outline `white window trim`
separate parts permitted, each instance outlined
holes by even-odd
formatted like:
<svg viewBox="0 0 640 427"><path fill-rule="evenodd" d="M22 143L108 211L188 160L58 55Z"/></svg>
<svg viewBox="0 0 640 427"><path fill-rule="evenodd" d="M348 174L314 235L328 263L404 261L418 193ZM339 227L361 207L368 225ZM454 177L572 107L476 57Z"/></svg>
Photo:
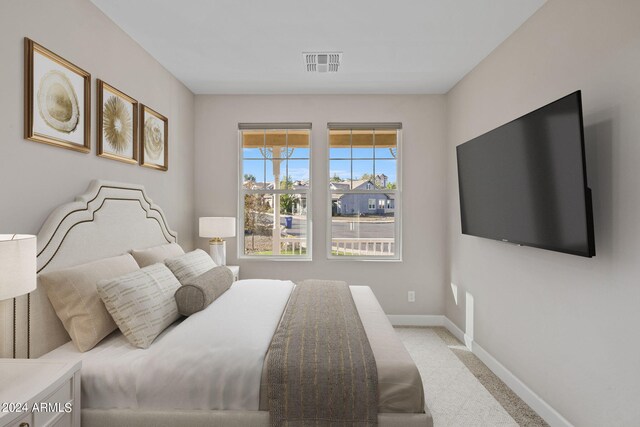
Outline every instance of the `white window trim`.
<svg viewBox="0 0 640 427"><path fill-rule="evenodd" d="M296 127L295 124L276 124L260 123L252 125L260 127L257 129L253 128L251 124L240 124L238 131L238 188L236 192L238 197L237 204L237 242L237 259L253 261L312 261L312 214L313 216L312 201L312 136L311 127ZM261 130L259 129L274 130L282 130L305 129L309 129L309 185L307 190L281 190L277 189L269 190L246 190L243 185L244 181L243 160L244 158L242 132L244 130ZM247 194L307 194L307 228L306 232L307 244L307 250L305 255L248 255L244 253L245 236L244 235L244 195ZM286 129L278 125L287 125Z"/></svg>
<svg viewBox="0 0 640 427"><path fill-rule="evenodd" d="M327 189L326 204L327 208L326 239L326 255L328 260L332 260L345 262L354 261L377 262L402 262L402 200L402 174L403 170L402 163L402 128L401 124L392 123L390 126L397 130L396 179L397 188L393 190L349 190L345 192L344 190L331 190L328 183L326 187ZM396 248L395 254L391 256L340 256L332 254L332 194L346 194L344 193L359 194L395 194L394 205ZM328 124L326 139L327 143L327 154L325 158L326 164L327 182L331 176L330 171L330 130L337 130L342 128L333 124ZM352 127L349 129L383 129L385 124L382 126L367 124Z"/></svg>

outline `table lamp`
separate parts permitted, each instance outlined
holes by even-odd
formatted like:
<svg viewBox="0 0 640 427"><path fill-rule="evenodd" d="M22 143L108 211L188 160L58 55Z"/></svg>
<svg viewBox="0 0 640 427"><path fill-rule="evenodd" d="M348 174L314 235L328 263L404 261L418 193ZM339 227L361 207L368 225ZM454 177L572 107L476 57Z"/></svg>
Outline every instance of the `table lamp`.
<svg viewBox="0 0 640 427"><path fill-rule="evenodd" d="M37 280L36 275L36 236L31 235L13 234L0 234L0 300L6 300L18 297L33 291L36 289ZM14 332L13 341L13 352L15 357L16 338L15 334L16 320L16 304L14 299L13 314L13 328Z"/></svg>
<svg viewBox="0 0 640 427"><path fill-rule="evenodd" d="M210 254L216 265L222 266L226 265L226 242L222 239L229 237L235 237L236 233L236 217L201 217L199 220L199 236L201 237L210 238Z"/></svg>

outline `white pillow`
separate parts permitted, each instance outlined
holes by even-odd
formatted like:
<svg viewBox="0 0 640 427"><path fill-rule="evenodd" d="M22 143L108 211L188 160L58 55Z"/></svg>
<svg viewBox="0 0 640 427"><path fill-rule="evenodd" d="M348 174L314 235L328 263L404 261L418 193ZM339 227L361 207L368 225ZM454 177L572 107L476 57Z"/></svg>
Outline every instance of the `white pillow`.
<svg viewBox="0 0 640 427"><path fill-rule="evenodd" d="M182 285L187 284L204 273L216 267L215 263L209 255L204 251L200 249L197 249L193 251L180 256L165 260L165 263L177 278Z"/></svg>
<svg viewBox="0 0 640 427"><path fill-rule="evenodd" d="M157 336L172 323L180 317L174 295L180 284L168 268L162 264L155 264L131 273L127 274L118 278L99 282L97 287L98 293L118 327L132 345L141 348L148 348Z"/></svg>
<svg viewBox="0 0 640 427"><path fill-rule="evenodd" d="M65 269L39 274L39 281L44 288L54 309L77 348L82 352L89 350L117 328L112 318L97 293L97 283L104 280L114 278L140 269L131 254L127 254L119 256L107 258Z"/></svg>
<svg viewBox="0 0 640 427"><path fill-rule="evenodd" d="M165 259L175 257L185 253L181 246L176 243L171 243L169 244L165 244L149 248L136 250L131 250L131 254L141 268L149 266L158 263L164 263Z"/></svg>

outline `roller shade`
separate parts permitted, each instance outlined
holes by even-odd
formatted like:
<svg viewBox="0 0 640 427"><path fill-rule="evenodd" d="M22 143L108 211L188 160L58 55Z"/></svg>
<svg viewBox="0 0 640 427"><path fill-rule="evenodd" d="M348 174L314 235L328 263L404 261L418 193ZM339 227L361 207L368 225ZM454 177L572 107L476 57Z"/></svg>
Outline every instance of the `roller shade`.
<svg viewBox="0 0 640 427"><path fill-rule="evenodd" d="M287 123L283 122L281 123L238 123L238 129L242 132L243 144L243 148L279 147L304 148L309 148L310 132L312 125L310 122Z"/></svg>
<svg viewBox="0 0 640 427"><path fill-rule="evenodd" d="M355 122L351 123L347 122L329 122L326 127L330 130L397 130L402 129L402 122L375 122L371 123L363 122Z"/></svg>
<svg viewBox="0 0 640 427"><path fill-rule="evenodd" d="M397 147L398 131L401 129L402 123L328 123L329 137L330 148L346 148L350 147L363 148L371 147L382 148L393 148Z"/></svg>
<svg viewBox="0 0 640 427"><path fill-rule="evenodd" d="M312 123L308 122L300 123L238 123L238 130L312 130Z"/></svg>

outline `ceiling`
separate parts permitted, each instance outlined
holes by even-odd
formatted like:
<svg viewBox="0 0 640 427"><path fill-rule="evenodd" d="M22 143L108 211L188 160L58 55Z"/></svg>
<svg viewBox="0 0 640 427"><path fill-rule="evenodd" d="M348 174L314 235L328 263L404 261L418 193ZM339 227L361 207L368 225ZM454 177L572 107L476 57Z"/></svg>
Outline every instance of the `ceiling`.
<svg viewBox="0 0 640 427"><path fill-rule="evenodd" d="M90 0L174 75L196 94L366 94L445 93L451 88L536 11L546 0L325 0L313 2L304 0ZM338 73L307 73L303 64L302 51L344 51L343 63Z"/></svg>

